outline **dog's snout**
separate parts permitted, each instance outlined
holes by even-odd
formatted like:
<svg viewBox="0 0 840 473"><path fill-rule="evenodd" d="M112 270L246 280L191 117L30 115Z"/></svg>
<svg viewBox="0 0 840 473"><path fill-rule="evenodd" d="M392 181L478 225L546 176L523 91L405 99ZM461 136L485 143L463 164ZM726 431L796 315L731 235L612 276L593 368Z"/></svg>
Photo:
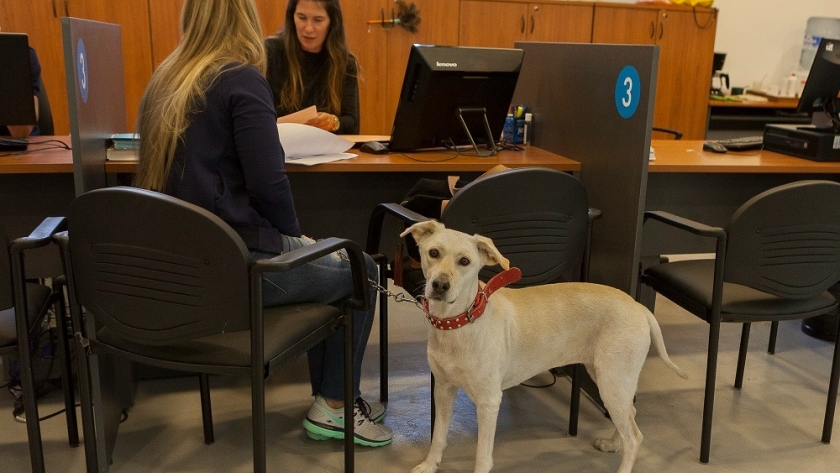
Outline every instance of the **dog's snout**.
<svg viewBox="0 0 840 473"><path fill-rule="evenodd" d="M450 282L448 276L444 275L437 276L432 282L432 289L437 293L443 293L447 292L450 288Z"/></svg>

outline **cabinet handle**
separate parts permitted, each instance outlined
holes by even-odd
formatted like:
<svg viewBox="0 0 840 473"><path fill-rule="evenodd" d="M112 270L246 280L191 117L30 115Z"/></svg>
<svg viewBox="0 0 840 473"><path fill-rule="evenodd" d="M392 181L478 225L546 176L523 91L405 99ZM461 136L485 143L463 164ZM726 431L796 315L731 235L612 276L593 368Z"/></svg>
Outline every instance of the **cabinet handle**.
<svg viewBox="0 0 840 473"><path fill-rule="evenodd" d="M649 34L650 39L654 39L655 31L656 25L655 27L655 22L652 21L650 24L650 36Z"/></svg>
<svg viewBox="0 0 840 473"><path fill-rule="evenodd" d="M533 34L535 25L535 15L533 15L532 14L531 19L530 33Z"/></svg>
<svg viewBox="0 0 840 473"><path fill-rule="evenodd" d="M658 39L662 39L664 32L664 23L660 23L659 27L659 32Z"/></svg>
<svg viewBox="0 0 840 473"><path fill-rule="evenodd" d="M525 16L524 13L521 17L521 24L520 33L524 33L525 31Z"/></svg>
<svg viewBox="0 0 840 473"><path fill-rule="evenodd" d="M64 4L65 16L69 17L69 5L68 7L69 0L64 0Z"/></svg>
<svg viewBox="0 0 840 473"><path fill-rule="evenodd" d="M55 1L56 3L56 0L52 0L52 9L54 17L54 18L58 18L58 16Z"/></svg>

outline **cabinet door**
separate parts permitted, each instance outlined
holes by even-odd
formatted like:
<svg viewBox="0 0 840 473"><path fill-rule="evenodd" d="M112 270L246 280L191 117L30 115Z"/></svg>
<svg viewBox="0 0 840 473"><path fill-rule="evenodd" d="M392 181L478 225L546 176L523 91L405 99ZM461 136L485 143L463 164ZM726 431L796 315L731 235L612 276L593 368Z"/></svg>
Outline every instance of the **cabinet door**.
<svg viewBox="0 0 840 473"><path fill-rule="evenodd" d="M124 74L125 78L127 125L131 131L135 128L141 99L152 73L152 45L149 24L149 8L147 0L122 0L118 2L107 2L99 0L66 0L69 16L117 24L121 25Z"/></svg>
<svg viewBox="0 0 840 473"><path fill-rule="evenodd" d="M148 4L150 19L150 25L151 35L154 39L152 46L152 53L153 67L156 68L176 47L180 39L180 15L183 3L183 0L148 0Z"/></svg>
<svg viewBox="0 0 840 473"><path fill-rule="evenodd" d="M534 41L569 42L587 43L591 41L593 17L593 5L573 5L542 3L529 4L527 32L527 40Z"/></svg>
<svg viewBox="0 0 840 473"><path fill-rule="evenodd" d="M705 139L709 91L712 72L716 26L716 15L712 10L680 11L669 10L660 12L660 20L659 25L661 33L656 42L660 45L659 68L654 123L658 126L677 129L684 133L684 139Z"/></svg>
<svg viewBox="0 0 840 473"><path fill-rule="evenodd" d="M479 1L460 1L460 13L459 44L465 46L476 46L509 48L513 47L515 42L525 40L527 28L533 25L527 3Z"/></svg>
<svg viewBox="0 0 840 473"><path fill-rule="evenodd" d="M594 10L592 37L592 43L635 44L655 44L657 31L658 15L657 9L641 9L603 5L596 4Z"/></svg>
<svg viewBox="0 0 840 473"><path fill-rule="evenodd" d="M42 68L42 77L49 99L56 135L69 135L69 117L61 30L60 17L65 15L65 11L57 9L61 5L49 0L1 0L0 5L0 26L6 32L19 32L27 34L29 43L36 51Z"/></svg>

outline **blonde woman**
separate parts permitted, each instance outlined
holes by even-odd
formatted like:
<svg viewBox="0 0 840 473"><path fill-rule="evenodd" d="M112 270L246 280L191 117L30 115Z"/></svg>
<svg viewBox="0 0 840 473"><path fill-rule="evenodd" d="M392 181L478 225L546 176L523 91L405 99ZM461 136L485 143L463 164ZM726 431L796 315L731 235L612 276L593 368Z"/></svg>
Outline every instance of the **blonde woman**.
<svg viewBox="0 0 840 473"><path fill-rule="evenodd" d="M244 240L254 259L269 258L309 244L301 233L284 164L284 152L279 140L271 91L264 75L266 59L254 0L185 0L181 19L182 37L177 49L156 69L141 104L138 129L141 140L135 186L166 193L207 209L226 221ZM341 258L325 257L293 271L270 275L263 283L264 304L268 306L306 301L314 301L339 305L352 293L349 262ZM312 389L316 399L303 423L309 436L318 439L343 438L342 334L336 333L326 341L308 352ZM355 313L355 390L357 398L354 420L357 444L379 446L391 443L392 433L389 428L374 422L384 416L384 406L378 403L368 404L359 397L361 362L373 320L375 291L371 291L370 310ZM369 279L377 280L377 265L366 255Z"/></svg>

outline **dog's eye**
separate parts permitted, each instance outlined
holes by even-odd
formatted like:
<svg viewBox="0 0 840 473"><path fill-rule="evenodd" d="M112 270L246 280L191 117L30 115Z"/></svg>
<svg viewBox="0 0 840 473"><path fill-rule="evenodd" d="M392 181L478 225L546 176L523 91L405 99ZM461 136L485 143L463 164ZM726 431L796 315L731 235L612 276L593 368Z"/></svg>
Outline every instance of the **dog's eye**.
<svg viewBox="0 0 840 473"><path fill-rule="evenodd" d="M469 258L465 257L463 257L459 260L459 264L462 266L467 266L471 263L470 262Z"/></svg>
<svg viewBox="0 0 840 473"><path fill-rule="evenodd" d="M433 248L434 249L430 249L428 253L430 257L434 258L438 258L439 256L439 252L438 250Z"/></svg>

